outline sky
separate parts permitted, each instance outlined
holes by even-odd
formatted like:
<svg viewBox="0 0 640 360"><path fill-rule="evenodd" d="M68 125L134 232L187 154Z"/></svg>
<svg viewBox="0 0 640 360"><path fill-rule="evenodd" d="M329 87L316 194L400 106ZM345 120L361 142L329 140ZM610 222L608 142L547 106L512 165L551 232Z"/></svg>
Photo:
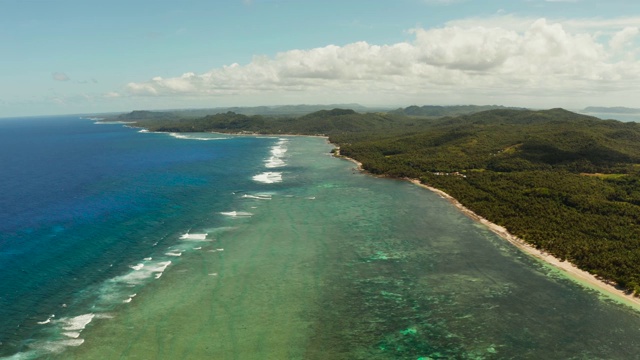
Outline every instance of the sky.
<svg viewBox="0 0 640 360"><path fill-rule="evenodd" d="M196 0L0 0L0 117L121 112L144 109L148 110L296 104L339 104L354 103L374 107L395 107L415 105L493 104L524 107L580 109L587 106L617 106L640 107L640 0Z"/></svg>

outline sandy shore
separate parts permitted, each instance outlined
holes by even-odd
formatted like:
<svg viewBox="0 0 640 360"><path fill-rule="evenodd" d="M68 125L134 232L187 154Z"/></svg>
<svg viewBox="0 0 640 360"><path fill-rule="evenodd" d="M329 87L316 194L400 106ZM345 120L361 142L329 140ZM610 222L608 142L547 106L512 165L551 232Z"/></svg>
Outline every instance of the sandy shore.
<svg viewBox="0 0 640 360"><path fill-rule="evenodd" d="M336 147L333 154L334 154L335 157L341 158L351 162L357 165L357 170L362 171L364 171L362 164L362 163L356 160L340 154L340 148L336 146Z"/></svg>
<svg viewBox="0 0 640 360"><path fill-rule="evenodd" d="M417 179L407 179L406 180L416 185L429 190L437 194L447 200L463 213L472 219L484 225L497 235L506 240L524 252L556 268L575 281L590 288L598 291L615 300L633 307L637 310L640 310L640 298L627 293L616 287L614 283L604 281L589 273L580 269L573 264L567 261L563 261L543 251L539 250L517 237L508 232L506 228L493 223L477 214L463 205L457 200L443 191L422 183ZM363 170L362 164L354 159L341 155L338 147L334 154L335 156L349 161L357 165L358 170Z"/></svg>
<svg viewBox="0 0 640 360"><path fill-rule="evenodd" d="M640 298L631 295L619 289L613 284L604 281L585 271L580 269L573 264L567 261L563 261L530 245L523 240L511 234L503 227L491 222L475 213L467 208L454 198L448 194L436 188L423 184L418 179L406 179L412 183L435 193L447 200L467 216L480 223L488 227L490 230L511 243L526 253L551 265L560 270L571 278L614 299L640 310Z"/></svg>

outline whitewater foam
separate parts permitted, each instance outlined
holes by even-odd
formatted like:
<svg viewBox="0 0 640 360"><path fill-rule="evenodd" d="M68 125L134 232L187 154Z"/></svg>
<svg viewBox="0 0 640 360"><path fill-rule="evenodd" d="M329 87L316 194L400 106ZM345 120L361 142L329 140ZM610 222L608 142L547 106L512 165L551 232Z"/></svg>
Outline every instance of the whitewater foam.
<svg viewBox="0 0 640 360"><path fill-rule="evenodd" d="M226 137L205 137L188 135L181 133L169 133L169 135L175 138L181 139L192 140L206 141L221 140L226 140L230 138Z"/></svg>
<svg viewBox="0 0 640 360"><path fill-rule="evenodd" d="M88 119L96 121L93 123L96 125L115 125L120 124L124 125L129 124L133 124L136 122L134 121L100 121L103 119L97 118L94 119L90 118Z"/></svg>
<svg viewBox="0 0 640 360"><path fill-rule="evenodd" d="M37 324L43 325L46 324L51 323L51 321L55 316L55 314L53 314L49 316L46 320L42 321L38 321Z"/></svg>
<svg viewBox="0 0 640 360"><path fill-rule="evenodd" d="M74 317L66 318L62 318L54 322L59 323L64 331L62 333L63 335L71 338L76 339L80 336L80 332L94 319L95 315L94 313L90 313L86 314L80 315Z"/></svg>
<svg viewBox="0 0 640 360"><path fill-rule="evenodd" d="M254 195L246 194L241 197L241 198L248 199L267 200L271 200L273 196L269 195L265 194L266 195L260 194Z"/></svg>
<svg viewBox="0 0 640 360"><path fill-rule="evenodd" d="M270 168L274 168L286 166L286 162L281 159L277 157L273 156L272 157L265 161L265 167Z"/></svg>
<svg viewBox="0 0 640 360"><path fill-rule="evenodd" d="M137 271L141 270L144 266L144 264L140 263L139 264L131 266L128 266L132 269Z"/></svg>
<svg viewBox="0 0 640 360"><path fill-rule="evenodd" d="M263 172L263 173L256 175L252 178L254 181L269 184L282 182L282 173L280 172Z"/></svg>
<svg viewBox="0 0 640 360"><path fill-rule="evenodd" d="M286 166L286 163L283 158L287 151L287 147L285 146L288 141L287 139L281 139L271 148L270 152L271 156L265 161L265 167L270 168L276 168Z"/></svg>
<svg viewBox="0 0 640 360"><path fill-rule="evenodd" d="M158 279L162 276L163 273L166 269L171 263L171 261L161 262L160 264L157 268L153 269L153 271L155 274L155 278Z"/></svg>
<svg viewBox="0 0 640 360"><path fill-rule="evenodd" d="M59 353L63 351L67 347L76 347L81 345L84 343L84 339L65 339L67 340L62 340L50 342L45 343L37 347L38 348L47 352L52 353Z"/></svg>
<svg viewBox="0 0 640 360"><path fill-rule="evenodd" d="M231 217L249 217L253 215L253 214L249 212L235 211L231 211L229 212L220 212L220 214Z"/></svg>
<svg viewBox="0 0 640 360"><path fill-rule="evenodd" d="M208 234L207 233L199 234L192 234L186 233L180 236L181 241L182 240L199 241L206 241L208 240L206 238Z"/></svg>

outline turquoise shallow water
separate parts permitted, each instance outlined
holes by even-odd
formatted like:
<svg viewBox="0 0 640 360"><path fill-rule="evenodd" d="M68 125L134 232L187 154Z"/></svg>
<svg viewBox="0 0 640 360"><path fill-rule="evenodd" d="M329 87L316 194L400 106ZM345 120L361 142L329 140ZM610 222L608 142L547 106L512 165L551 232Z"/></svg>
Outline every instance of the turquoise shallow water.
<svg viewBox="0 0 640 360"><path fill-rule="evenodd" d="M172 261L163 273L141 257L121 260L123 266L107 278L77 292L78 304L68 306L77 310L66 315L76 324L50 322L46 357L72 359L440 359L633 359L640 349L640 314L573 282L526 255L465 216L439 196L406 182L371 177L357 172L351 163L328 156L331 146L319 138L291 137L234 139L242 142L242 157L234 157L236 176L225 178L226 168L215 166L221 160L191 164L178 161L182 173L211 168L186 186L194 191L172 196L170 201L116 225L154 223L134 238L162 239L163 248L150 255L154 261ZM165 134L135 134L170 141L163 145L198 143L199 150L222 145L215 141L176 139ZM121 290L119 278L149 273L163 276L147 276L144 284ZM96 307L95 293L117 294L108 306ZM78 338L58 334L62 331L72 332L75 325ZM40 343L22 348L25 355ZM191 238L179 239L190 228Z"/></svg>

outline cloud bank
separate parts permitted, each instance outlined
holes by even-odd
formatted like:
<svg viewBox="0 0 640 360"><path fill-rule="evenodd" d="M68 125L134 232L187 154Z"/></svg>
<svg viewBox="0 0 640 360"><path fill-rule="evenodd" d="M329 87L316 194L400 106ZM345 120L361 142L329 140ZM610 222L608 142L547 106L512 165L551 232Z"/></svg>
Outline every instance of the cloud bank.
<svg viewBox="0 0 640 360"><path fill-rule="evenodd" d="M452 91L473 94L489 93L493 96L556 96L560 94L595 94L631 91L636 92L640 77L640 68L638 38L639 29L628 21L608 22L597 29L597 21L552 22L545 19L521 19L511 16L504 16L489 22L458 21L439 28L411 30L412 40L390 45L377 45L359 42L338 46L334 45L304 50L292 50L279 53L272 57L256 56L246 65L232 64L200 74L189 72L177 77L167 78L156 77L148 81L128 83L125 91L134 96L172 96L205 97L256 94L283 94L299 92L313 93L384 94L425 94Z"/></svg>

